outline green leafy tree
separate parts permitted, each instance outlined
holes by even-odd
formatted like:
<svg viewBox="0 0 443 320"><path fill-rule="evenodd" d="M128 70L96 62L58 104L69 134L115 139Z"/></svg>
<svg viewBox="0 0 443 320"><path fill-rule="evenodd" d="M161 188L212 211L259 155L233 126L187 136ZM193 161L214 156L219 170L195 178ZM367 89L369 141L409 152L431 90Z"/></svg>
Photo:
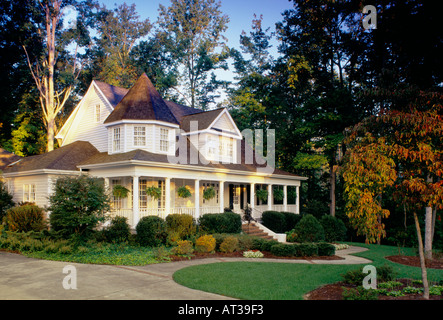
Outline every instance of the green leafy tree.
<svg viewBox="0 0 443 320"><path fill-rule="evenodd" d="M134 66L130 57L131 52L135 45L136 41L146 36L150 32L152 25L148 19L141 21L137 13L135 3L129 6L125 3L112 10L108 10L104 5L98 13L97 28L100 37L96 42L95 52L96 58L96 66L99 70L98 79L112 85L128 88L133 85L138 76L136 67Z"/></svg>
<svg viewBox="0 0 443 320"><path fill-rule="evenodd" d="M181 98L191 107L207 108L210 101L205 97L209 94L214 94L215 89L224 83L216 80L211 74L212 71L220 68L227 69L226 59L230 56L225 44L226 39L223 35L227 28L229 18L220 11L221 3L214 0L172 0L169 7L159 5L158 34L164 43L172 44L169 48L172 58L178 62L178 69L180 73L180 84L183 88L175 87Z"/></svg>
<svg viewBox="0 0 443 320"><path fill-rule="evenodd" d="M105 188L104 183L102 179L82 175L77 177L65 177L57 179L54 188L54 193L49 199L50 222L52 230L64 238L74 237L79 240L86 240L99 222L105 221L105 214L110 208L110 200Z"/></svg>

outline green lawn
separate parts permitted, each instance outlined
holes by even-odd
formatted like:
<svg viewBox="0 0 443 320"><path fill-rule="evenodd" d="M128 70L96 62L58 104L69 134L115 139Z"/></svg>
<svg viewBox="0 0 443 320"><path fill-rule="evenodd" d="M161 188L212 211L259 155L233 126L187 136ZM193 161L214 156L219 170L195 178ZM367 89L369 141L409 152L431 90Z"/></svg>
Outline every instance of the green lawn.
<svg viewBox="0 0 443 320"><path fill-rule="evenodd" d="M174 281L191 288L242 299L263 300L281 299L298 300L303 299L304 294L322 285L342 280L341 275L347 271L357 269L360 265L327 265L251 262L229 262L195 266L182 269L174 273ZM397 273L397 278L404 278L421 279L421 273L420 268L405 266L388 261L383 257L398 254L400 250L396 247L358 244L360 246L369 247L368 251L356 254L372 260L374 266L391 265ZM432 281L443 280L443 270L428 269L428 279ZM413 255L413 249L402 249L402 254Z"/></svg>

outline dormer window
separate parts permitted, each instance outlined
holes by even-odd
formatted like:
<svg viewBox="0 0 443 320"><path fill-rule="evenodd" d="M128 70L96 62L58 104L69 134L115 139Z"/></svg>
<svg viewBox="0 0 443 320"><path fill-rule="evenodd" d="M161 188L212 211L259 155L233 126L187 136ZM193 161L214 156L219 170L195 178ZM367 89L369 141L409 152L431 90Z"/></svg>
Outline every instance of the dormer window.
<svg viewBox="0 0 443 320"><path fill-rule="evenodd" d="M160 128L160 151L165 152L167 152L169 148L169 130L164 128Z"/></svg>
<svg viewBox="0 0 443 320"><path fill-rule="evenodd" d="M134 140L134 146L137 147L145 147L146 145L146 127L142 126L135 126L134 129L134 136L133 134Z"/></svg>
<svg viewBox="0 0 443 320"><path fill-rule="evenodd" d="M117 152L120 151L121 139L121 134L120 127L118 127L113 129L113 152Z"/></svg>

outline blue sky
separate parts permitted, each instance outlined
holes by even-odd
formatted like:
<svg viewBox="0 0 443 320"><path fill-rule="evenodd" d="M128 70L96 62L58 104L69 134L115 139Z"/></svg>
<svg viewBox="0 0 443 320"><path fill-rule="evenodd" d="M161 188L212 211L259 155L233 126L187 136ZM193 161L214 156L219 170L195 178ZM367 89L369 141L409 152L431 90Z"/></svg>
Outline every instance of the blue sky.
<svg viewBox="0 0 443 320"><path fill-rule="evenodd" d="M248 33L251 28L251 23L254 13L258 16L263 15L263 25L265 28L270 27L270 31L275 31L275 23L282 21L282 14L285 10L293 8L293 4L287 0L221 0L221 11L229 16L230 20L227 31L225 35L228 39L228 45L236 48L239 44L239 37L243 29ZM148 18L152 22L157 21L159 4L162 4L167 7L170 5L170 0L164 0L98 0L109 9L115 8L115 4L120 5L125 2L129 5L135 2L136 8L142 20ZM277 54L276 42L271 50L272 56Z"/></svg>
<svg viewBox="0 0 443 320"><path fill-rule="evenodd" d="M285 10L293 8L293 3L288 0L221 0L221 11L225 14L229 16L230 21L225 36L228 40L227 46L239 49L239 43L240 35L243 30L248 33L251 29L252 20L255 14L258 16L263 15L263 29L270 27L270 32L274 32L276 23L283 20L282 14ZM159 4L166 6L170 6L170 0L99 0L100 3L105 5L107 9L113 9L125 2L129 5L135 3L137 11L141 20L148 18L152 22L157 22ZM232 67L231 70L215 70L216 77L222 80L233 81ZM275 37L271 43L273 47L268 50L274 58L278 56L277 47L278 43ZM220 91L221 97L216 101L220 102L226 97L224 92Z"/></svg>

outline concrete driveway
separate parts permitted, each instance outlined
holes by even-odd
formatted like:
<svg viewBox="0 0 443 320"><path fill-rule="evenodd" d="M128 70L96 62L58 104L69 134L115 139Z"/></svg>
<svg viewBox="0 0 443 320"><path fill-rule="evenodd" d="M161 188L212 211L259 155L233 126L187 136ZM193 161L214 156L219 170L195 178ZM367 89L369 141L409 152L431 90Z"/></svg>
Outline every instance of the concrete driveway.
<svg viewBox="0 0 443 320"><path fill-rule="evenodd" d="M140 299L151 300L211 300L230 299L226 297L187 288L176 283L172 279L172 273L164 270L172 271L173 263L165 268L165 264L160 265L153 271L145 267L130 267L103 265L93 265L32 259L18 254L0 252L0 300L24 299L65 300L109 299L116 300L125 299L136 300ZM63 282L66 277L65 286L72 286L73 269L68 268L63 271L66 266L74 266L77 278L76 289L64 289ZM161 272L156 272L157 268Z"/></svg>

